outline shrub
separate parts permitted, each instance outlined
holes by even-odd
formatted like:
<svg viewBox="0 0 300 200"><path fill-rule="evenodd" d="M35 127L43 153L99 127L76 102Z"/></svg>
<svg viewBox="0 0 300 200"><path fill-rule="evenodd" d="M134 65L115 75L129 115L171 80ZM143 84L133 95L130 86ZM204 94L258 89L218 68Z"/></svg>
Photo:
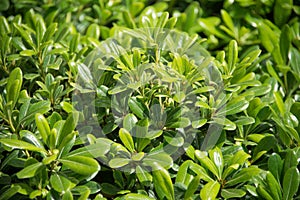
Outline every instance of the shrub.
<svg viewBox="0 0 300 200"><path fill-rule="evenodd" d="M0 89L0 199L222 199L299 199L300 120L299 85L300 44L299 39L299 3L288 0L263 1L259 0L245 1L212 1L208 0L192 1L141 1L133 0L119 1L103 0L65 1L5 0L0 3Z"/></svg>

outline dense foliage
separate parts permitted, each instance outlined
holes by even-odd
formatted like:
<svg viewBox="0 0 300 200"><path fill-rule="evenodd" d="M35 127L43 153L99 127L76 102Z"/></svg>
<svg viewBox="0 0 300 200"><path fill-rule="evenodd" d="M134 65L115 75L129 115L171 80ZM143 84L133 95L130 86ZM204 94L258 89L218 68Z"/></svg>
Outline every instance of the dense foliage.
<svg viewBox="0 0 300 200"><path fill-rule="evenodd" d="M252 199L283 200L300 199L299 181L300 137L300 3L295 0L198 0L150 0L1 0L0 7L0 200L9 199L201 199Z"/></svg>

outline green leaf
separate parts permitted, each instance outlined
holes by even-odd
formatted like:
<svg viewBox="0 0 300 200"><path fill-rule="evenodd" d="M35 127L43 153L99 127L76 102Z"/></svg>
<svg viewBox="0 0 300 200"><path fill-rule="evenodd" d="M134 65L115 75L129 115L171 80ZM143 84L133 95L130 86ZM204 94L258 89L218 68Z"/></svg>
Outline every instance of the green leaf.
<svg viewBox="0 0 300 200"><path fill-rule="evenodd" d="M70 113L67 118L63 126L61 131L59 131L58 140L58 144L60 144L63 140L66 137L74 131L77 125L78 120L79 116L79 113L75 111L75 112Z"/></svg>
<svg viewBox="0 0 300 200"><path fill-rule="evenodd" d="M295 152L293 150L289 149L286 154L285 157L284 163L283 172L287 172L288 169L292 167L296 166L300 163L297 160L297 158Z"/></svg>
<svg viewBox="0 0 300 200"><path fill-rule="evenodd" d="M221 115L226 113L226 115L232 115L243 111L246 110L249 105L249 102L242 97L240 98L236 97L238 98L236 98L232 100L226 105L226 109L223 109L225 110L220 112L217 114Z"/></svg>
<svg viewBox="0 0 300 200"><path fill-rule="evenodd" d="M289 52L288 56L290 60L291 64L291 67L293 71L292 71L295 75L299 82L300 78L300 54L298 50L296 48L292 47Z"/></svg>
<svg viewBox="0 0 300 200"><path fill-rule="evenodd" d="M282 97L281 97L279 92L274 92L274 96L275 102L279 111L280 111L281 116L285 116L286 112L286 109L284 103L282 99Z"/></svg>
<svg viewBox="0 0 300 200"><path fill-rule="evenodd" d="M33 145L34 144L30 144L30 143L15 139L3 138L4 139L0 139L0 142L7 146L12 148L15 149L20 149L32 151L43 153L45 153L46 155L47 151L45 149L41 148L38 147Z"/></svg>
<svg viewBox="0 0 300 200"><path fill-rule="evenodd" d="M243 168L240 172L236 174L228 181L225 184L227 187L236 185L240 183L249 181L250 180L255 176L259 174L262 171L259 168L252 166L248 168Z"/></svg>
<svg viewBox="0 0 300 200"><path fill-rule="evenodd" d="M193 177L192 175L188 173L189 168L190 166L193 162L190 160L188 160L186 161L180 165L179 170L178 170L175 182L178 183L182 184L183 185L187 188L191 181L192 181Z"/></svg>
<svg viewBox="0 0 300 200"><path fill-rule="evenodd" d="M234 40L233 40L229 43L228 52L228 69L230 74L234 71L236 62L237 62L238 56L238 49L237 42Z"/></svg>
<svg viewBox="0 0 300 200"><path fill-rule="evenodd" d="M47 139L47 142L48 146L50 149L51 150L55 148L56 148L57 135L57 131L54 127L50 132L50 134Z"/></svg>
<svg viewBox="0 0 300 200"><path fill-rule="evenodd" d="M273 15L276 26L277 24L280 27L285 24L286 24L291 14L293 6L293 0L275 0L275 3Z"/></svg>
<svg viewBox="0 0 300 200"><path fill-rule="evenodd" d="M221 177L223 172L224 164L223 156L221 150L217 147L215 147L215 148L209 151L209 156L212 161L213 161L215 166L217 167L218 171L219 177Z"/></svg>
<svg viewBox="0 0 300 200"><path fill-rule="evenodd" d="M125 158L114 158L110 160L109 163L108 163L111 168L119 168L129 164L130 160L131 159Z"/></svg>
<svg viewBox="0 0 300 200"><path fill-rule="evenodd" d="M28 166L23 169L16 174L19 179L29 178L33 177L41 171L45 166L44 167L43 163L39 162L37 163L35 163Z"/></svg>
<svg viewBox="0 0 300 200"><path fill-rule="evenodd" d="M31 34L30 34L24 30L22 26L18 24L15 23L13 24L16 29L17 29L21 36L28 45L33 49L37 48L36 47L31 36Z"/></svg>
<svg viewBox="0 0 300 200"><path fill-rule="evenodd" d="M71 113L74 109L72 105L73 104L71 104L67 102L64 101L60 103L60 105L64 111L68 112L66 113Z"/></svg>
<svg viewBox="0 0 300 200"><path fill-rule="evenodd" d="M51 175L50 179L50 183L53 189L60 193L64 193L76 185L74 184L70 181L70 180L63 176L56 173L55 173Z"/></svg>
<svg viewBox="0 0 300 200"><path fill-rule="evenodd" d="M290 167L286 172L284 176L283 183L283 200L292 200L294 195L296 194L299 188L299 172L297 168L295 167Z"/></svg>
<svg viewBox="0 0 300 200"><path fill-rule="evenodd" d="M123 126L126 130L131 131L132 128L134 127L138 120L134 114L130 113L128 114L124 117Z"/></svg>
<svg viewBox="0 0 300 200"><path fill-rule="evenodd" d="M102 191L101 189L102 193L110 195L116 195L121 189L115 185L108 183L102 183L101 185Z"/></svg>
<svg viewBox="0 0 300 200"><path fill-rule="evenodd" d="M173 200L175 199L174 192L173 184L169 173L166 169L162 167L158 164L155 161L153 164L153 173L152 171L153 178L153 182L155 190L159 198L162 199L166 198L167 199Z"/></svg>
<svg viewBox="0 0 300 200"><path fill-rule="evenodd" d="M141 194L133 193L128 193L130 194L127 194L123 197L127 200L154 200L154 198Z"/></svg>
<svg viewBox="0 0 300 200"><path fill-rule="evenodd" d="M267 136L260 140L258 144L255 148L253 154L252 162L256 161L258 159L265 153L276 146L277 145L277 141L273 135L269 135L271 136Z"/></svg>
<svg viewBox="0 0 300 200"><path fill-rule="evenodd" d="M37 128L45 144L47 144L47 140L49 135L50 135L50 128L48 122L45 117L41 114L37 113L35 116L35 120L36 122Z"/></svg>
<svg viewBox="0 0 300 200"><path fill-rule="evenodd" d="M240 150L236 152L230 161L229 165L230 163L230 165L235 164L243 165L246 161L247 159L251 157L249 154L247 154L244 150Z"/></svg>
<svg viewBox="0 0 300 200"><path fill-rule="evenodd" d="M191 163L190 169L198 175L199 175L202 177L200 178L207 182L213 181L213 180L209 175L207 171L201 166L195 163Z"/></svg>
<svg viewBox="0 0 300 200"><path fill-rule="evenodd" d="M7 83L6 87L7 95L7 102L13 101L12 105L13 109L17 101L21 90L23 79L23 77L21 69L17 67L10 73Z"/></svg>
<svg viewBox="0 0 300 200"><path fill-rule="evenodd" d="M283 162L279 155L275 153L274 153L269 157L268 162L268 168L270 172L271 172L278 182L280 182L281 178L281 175L283 167Z"/></svg>
<svg viewBox="0 0 300 200"><path fill-rule="evenodd" d="M79 34L75 33L77 34L72 35L69 46L69 49L71 53L75 53L77 50L80 39L80 34Z"/></svg>
<svg viewBox="0 0 300 200"><path fill-rule="evenodd" d="M134 150L134 144L133 139L129 132L126 129L122 128L119 131L119 136L122 142L125 146L130 152L134 152L135 148Z"/></svg>
<svg viewBox="0 0 300 200"><path fill-rule="evenodd" d="M47 157L44 157L42 161L42 162L44 165L48 165L54 161L56 160L58 155L56 155L60 152L57 150L52 151L54 152L54 154Z"/></svg>
<svg viewBox="0 0 300 200"><path fill-rule="evenodd" d="M92 157L97 158L103 156L110 151L110 144L105 142L100 142L102 143L97 143L89 145L79 148L75 149L75 150L70 152L68 155L69 156L81 156Z"/></svg>
<svg viewBox="0 0 300 200"><path fill-rule="evenodd" d="M272 174L273 173L268 172L266 176L266 183L267 183L270 190L270 192L271 196L275 199L273 200L280 200L282 196L281 191L280 185L279 184L275 178Z"/></svg>
<svg viewBox="0 0 300 200"><path fill-rule="evenodd" d="M99 39L101 31L100 32L100 28L98 24L93 23L93 24L90 25L87 29L86 35L87 37L91 37L97 39Z"/></svg>
<svg viewBox="0 0 300 200"><path fill-rule="evenodd" d="M267 192L265 188L263 188L260 184L257 188L257 191L260 196L267 200L273 200L273 197Z"/></svg>
<svg viewBox="0 0 300 200"><path fill-rule="evenodd" d="M275 45L278 44L279 37L276 34L269 26L264 23L261 23L258 27L260 39L262 44L266 50L270 53L272 53L274 48L275 48Z"/></svg>
<svg viewBox="0 0 300 200"><path fill-rule="evenodd" d="M251 117L242 116L237 119L239 120L234 121L235 124L239 126L243 126L253 124L255 123L255 119Z"/></svg>
<svg viewBox="0 0 300 200"><path fill-rule="evenodd" d="M192 123L192 127L196 129L199 128L200 128L207 123L207 119L201 119L199 120L193 121Z"/></svg>
<svg viewBox="0 0 300 200"><path fill-rule="evenodd" d="M2 35L9 34L11 31L9 24L7 20L4 16L1 16L0 19L0 34ZM8 0L4 0L3 2L9 2ZM3 8L2 5L1 7Z"/></svg>
<svg viewBox="0 0 300 200"><path fill-rule="evenodd" d="M58 149L60 152L60 156L63 156L67 154L72 148L75 142L76 137L76 133L74 132L73 132L69 134L64 138L63 138L62 142L59 144Z"/></svg>
<svg viewBox="0 0 300 200"><path fill-rule="evenodd" d="M23 139L22 140L30 143L37 147L44 149L44 146L40 139L38 139L36 135L31 132L27 130L21 130L19 134L21 135L19 136Z"/></svg>
<svg viewBox="0 0 300 200"><path fill-rule="evenodd" d="M71 191L69 190L67 191L65 191L67 192L63 194L62 199L63 200L73 200L73 196Z"/></svg>
<svg viewBox="0 0 300 200"><path fill-rule="evenodd" d="M193 2L187 7L185 11L186 15L186 19L187 19L183 25L182 30L188 32L193 28L194 28L194 25L197 19L198 15L200 11L198 2L194 2L196 1Z"/></svg>
<svg viewBox="0 0 300 200"><path fill-rule="evenodd" d="M19 192L22 188L19 186L13 186L8 189L4 191L5 192L1 194L0 197L1 200L8 200L12 198L10 197L12 197Z"/></svg>
<svg viewBox="0 0 300 200"><path fill-rule="evenodd" d="M131 111L138 117L142 119L143 119L146 114L146 108L139 102L134 98L130 98L128 104L130 108Z"/></svg>
<svg viewBox="0 0 300 200"><path fill-rule="evenodd" d="M19 118L19 124L20 124L24 123L28 125L29 124L34 120L36 112L37 113L43 114L50 110L50 101L39 101L39 102L31 104L28 109L24 110L23 114L22 112L22 117Z"/></svg>
<svg viewBox="0 0 300 200"><path fill-rule="evenodd" d="M219 181L211 181L206 184L205 184L203 188L201 189L200 194L201 199L207 199L212 200L216 199L217 196L219 192L220 188L220 183L217 182Z"/></svg>
<svg viewBox="0 0 300 200"><path fill-rule="evenodd" d="M173 163L173 158L172 160L171 156L164 152L151 152L145 156L143 160L143 164L149 166L154 167L156 167L152 165L155 163L158 164L162 167L167 168L167 169L171 167Z"/></svg>
<svg viewBox="0 0 300 200"><path fill-rule="evenodd" d="M125 22L127 27L130 28L135 28L136 26L132 17L130 13L126 10L122 12L122 14L124 21Z"/></svg>
<svg viewBox="0 0 300 200"><path fill-rule="evenodd" d="M9 9L10 5L10 1L8 0L3 0L2 2L1 0L0 7L0 11L7 11L5 10Z"/></svg>
<svg viewBox="0 0 300 200"><path fill-rule="evenodd" d="M280 35L280 52L284 62L286 64L288 59L288 55L290 50L291 44L292 39L291 32L289 25L285 24L287 25L284 25Z"/></svg>
<svg viewBox="0 0 300 200"><path fill-rule="evenodd" d="M141 166L137 166L136 169L137 179L138 177L139 181L145 185L147 185L152 182L152 178L151 174L142 167Z"/></svg>
<svg viewBox="0 0 300 200"><path fill-rule="evenodd" d="M42 43L49 41L57 30L57 25L59 24L55 23L51 23L48 27L45 33L43 38L42 39Z"/></svg>
<svg viewBox="0 0 300 200"><path fill-rule="evenodd" d="M28 49L21 51L20 54L21 56L25 56L30 57L37 54L38 53L33 50L26 50Z"/></svg>
<svg viewBox="0 0 300 200"><path fill-rule="evenodd" d="M240 189L222 189L221 194L222 197L226 199L233 198L240 198L246 195L246 192L244 190Z"/></svg>
<svg viewBox="0 0 300 200"><path fill-rule="evenodd" d="M60 162L64 164L62 165L65 166L77 173L83 175L91 175L98 172L100 170L100 166L97 161L91 158L82 156L70 156L68 157L64 157L63 159L59 159Z"/></svg>
<svg viewBox="0 0 300 200"><path fill-rule="evenodd" d="M218 169L216 165L212 162L213 161L209 159L207 153L202 151L196 150L195 153L196 158L199 160L202 166L210 171L216 176L219 178L220 178Z"/></svg>
<svg viewBox="0 0 300 200"><path fill-rule="evenodd" d="M192 197L196 191L198 189L201 178L201 175L196 175L198 176L194 177L188 186L184 196L184 199L187 199L192 198Z"/></svg>

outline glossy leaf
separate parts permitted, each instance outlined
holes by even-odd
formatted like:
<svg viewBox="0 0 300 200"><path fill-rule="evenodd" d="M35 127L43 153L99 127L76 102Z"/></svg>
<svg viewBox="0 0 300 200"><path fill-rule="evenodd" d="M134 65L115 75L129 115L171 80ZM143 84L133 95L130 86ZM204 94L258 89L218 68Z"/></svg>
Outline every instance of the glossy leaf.
<svg viewBox="0 0 300 200"><path fill-rule="evenodd" d="M291 167L293 168L288 169L285 173L283 181L283 198L281 199L287 200L291 200L298 190L299 188L299 170L295 167Z"/></svg>
<svg viewBox="0 0 300 200"><path fill-rule="evenodd" d="M41 114L36 113L38 114L35 115L35 119L37 127L42 138L45 144L46 143L47 145L47 141L49 134L50 136L50 128L48 123L45 117Z"/></svg>
<svg viewBox="0 0 300 200"><path fill-rule="evenodd" d="M204 185L205 186L201 189L200 194L201 199L209 199L213 200L216 199L217 196L219 192L220 188L220 183L219 185L218 181L211 181Z"/></svg>
<svg viewBox="0 0 300 200"><path fill-rule="evenodd" d="M6 138L4 139L0 139L0 143L4 144L5 145L14 149L20 149L32 151L44 153L47 153L45 149L38 147L30 143L15 139L10 139Z"/></svg>
<svg viewBox="0 0 300 200"><path fill-rule="evenodd" d="M226 182L226 186L233 186L239 183L246 182L250 180L255 176L256 176L262 171L259 168L252 166L248 168L243 168L239 173L235 174L230 180Z"/></svg>
<svg viewBox="0 0 300 200"><path fill-rule="evenodd" d="M69 156L71 157L66 157L62 159L59 159L60 162L64 164L63 165L67 167L73 171L79 174L84 175L91 175L99 171L100 170L100 166L97 161L91 158L82 156Z"/></svg>
<svg viewBox="0 0 300 200"><path fill-rule="evenodd" d="M221 194L222 197L226 199L235 198L240 198L246 195L246 192L244 190L240 189L222 189Z"/></svg>
<svg viewBox="0 0 300 200"><path fill-rule="evenodd" d="M56 192L64 193L73 187L74 187L75 184L74 184L69 180L65 177L56 173L52 175L51 175L50 179L50 183L54 190L58 191Z"/></svg>
<svg viewBox="0 0 300 200"><path fill-rule="evenodd" d="M169 199L175 199L174 192L174 190L171 178L170 177L169 172L158 164L157 163L153 163L153 169L154 171L152 173L153 177L153 181L155 190L156 191L159 198L162 199L166 198Z"/></svg>
<svg viewBox="0 0 300 200"><path fill-rule="evenodd" d="M121 128L119 132L119 136L122 142L129 151L133 152L134 150L134 144L133 139L129 132L126 129L122 128Z"/></svg>
<svg viewBox="0 0 300 200"><path fill-rule="evenodd" d="M37 162L39 163L32 164L26 167L17 173L17 177L20 179L29 178L34 177L38 172L39 174L39 171L43 169L44 166L43 163Z"/></svg>

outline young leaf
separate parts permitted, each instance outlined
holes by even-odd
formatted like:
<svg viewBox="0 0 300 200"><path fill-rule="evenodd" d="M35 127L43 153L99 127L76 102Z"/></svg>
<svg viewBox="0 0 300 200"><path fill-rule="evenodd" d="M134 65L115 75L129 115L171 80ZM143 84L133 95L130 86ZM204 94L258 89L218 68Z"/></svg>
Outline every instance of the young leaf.
<svg viewBox="0 0 300 200"><path fill-rule="evenodd" d="M37 129L38 129L41 136L45 144L47 144L47 140L49 135L50 135L50 128L48 122L45 117L41 114L37 113L35 116L36 126L37 124Z"/></svg>
<svg viewBox="0 0 300 200"><path fill-rule="evenodd" d="M122 128L121 128L119 132L119 136L122 142L127 149L131 152L135 151L134 150L134 143L132 137L128 131L126 129Z"/></svg>
<svg viewBox="0 0 300 200"><path fill-rule="evenodd" d="M155 161L153 164L153 169L154 171L152 172L153 178L153 182L155 190L159 198L162 199L166 198L167 199L173 200L175 199L174 192L173 184L169 173L166 169L162 167L158 164Z"/></svg>
<svg viewBox="0 0 300 200"><path fill-rule="evenodd" d="M180 183L180 184L185 186L187 188L193 178L193 176L192 175L188 173L189 168L191 164L192 163L194 163L190 160L188 160L181 164L181 165L177 173L177 174L176 178L175 183Z"/></svg>
<svg viewBox="0 0 300 200"><path fill-rule="evenodd" d="M131 159L125 158L114 158L110 160L109 163L108 163L111 168L119 168L124 166L128 164L129 164L130 160Z"/></svg>
<svg viewBox="0 0 300 200"><path fill-rule="evenodd" d="M221 184L217 181L211 181L204 185L204 186L200 192L200 195L201 199L208 199L212 200L216 199L217 196L219 192Z"/></svg>
<svg viewBox="0 0 300 200"><path fill-rule="evenodd" d="M230 74L234 71L236 62L237 62L238 56L238 49L237 42L234 40L233 40L229 43L228 56L228 69Z"/></svg>
<svg viewBox="0 0 300 200"><path fill-rule="evenodd" d="M23 81L23 77L21 69L17 67L10 73L7 83L6 87L7 95L7 102L11 101L13 102L12 107L14 108L15 105L18 99L20 91L21 91L22 81Z"/></svg>
<svg viewBox="0 0 300 200"><path fill-rule="evenodd" d="M203 151L196 150L195 153L196 158L200 161L201 165L210 171L216 176L220 179L218 169L214 163L209 159L207 153L205 152L201 152Z"/></svg>
<svg viewBox="0 0 300 200"><path fill-rule="evenodd" d="M189 184L184 196L184 199L187 199L192 198L192 197L196 191L198 189L201 178L201 175L197 175L197 176L193 178L190 184Z"/></svg>
<svg viewBox="0 0 300 200"><path fill-rule="evenodd" d="M75 111L75 112L70 113L65 122L63 126L61 131L57 131L59 132L58 137L58 143L60 146L60 144L66 136L67 136L73 132L77 125L78 120L79 116L79 113Z"/></svg>
<svg viewBox="0 0 300 200"><path fill-rule="evenodd" d="M214 163L218 170L219 177L221 177L223 172L224 164L223 156L221 150L217 147L215 147L215 148L209 151L209 156L210 158Z"/></svg>

